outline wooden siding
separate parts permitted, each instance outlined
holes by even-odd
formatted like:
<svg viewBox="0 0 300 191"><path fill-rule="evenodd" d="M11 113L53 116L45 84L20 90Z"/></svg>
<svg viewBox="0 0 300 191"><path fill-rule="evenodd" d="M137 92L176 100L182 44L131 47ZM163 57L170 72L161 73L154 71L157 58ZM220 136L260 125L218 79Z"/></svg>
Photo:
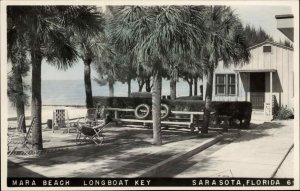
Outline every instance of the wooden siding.
<svg viewBox="0 0 300 191"><path fill-rule="evenodd" d="M254 48L250 50L251 56L249 63L241 66L237 66L231 65L228 67L224 67L223 61L220 61L215 71L213 86L213 101L250 101L250 76L248 72L246 73L241 72L237 75L238 83L238 89L236 90L237 94L236 96L217 96L215 90L215 74L238 74L235 70L268 70L272 69L277 70L273 74L273 95L275 95L278 103L283 106L293 107L293 94L294 76L293 72L294 68L293 61L293 50L288 48L280 47L270 43L266 43ZM271 100L270 95L270 72L266 72L265 79L266 90L265 95L265 99L267 103ZM263 53L263 46L272 46L272 49L270 53ZM203 80L203 90L204 96L206 89L206 77Z"/></svg>

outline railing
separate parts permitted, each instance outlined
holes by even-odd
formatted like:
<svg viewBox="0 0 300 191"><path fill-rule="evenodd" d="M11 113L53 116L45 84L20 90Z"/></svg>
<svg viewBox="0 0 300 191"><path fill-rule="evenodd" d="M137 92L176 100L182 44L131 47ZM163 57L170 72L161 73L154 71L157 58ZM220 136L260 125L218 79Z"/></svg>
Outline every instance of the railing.
<svg viewBox="0 0 300 191"><path fill-rule="evenodd" d="M162 124L173 125L186 125L192 131L194 131L194 128L197 127L199 131L199 121L202 115L203 117L204 113L203 111L199 112L189 111L171 111L171 114L180 115L182 116L187 115L189 116L188 121L170 121L170 119L166 121L167 120L162 120L161 122ZM145 120L137 119L129 119L121 118L119 117L120 112L133 112L136 110L134 109L114 108L106 108L107 111L114 111L114 118L113 120L117 122L139 122L145 124L149 124L153 123L153 120L149 120L143 119ZM183 120L187 118L176 118ZM214 114L216 112L211 112L211 114Z"/></svg>
<svg viewBox="0 0 300 191"><path fill-rule="evenodd" d="M265 94L263 91L262 93L258 92L251 92L250 97L250 101L252 104L252 108L255 109L264 109L265 95Z"/></svg>

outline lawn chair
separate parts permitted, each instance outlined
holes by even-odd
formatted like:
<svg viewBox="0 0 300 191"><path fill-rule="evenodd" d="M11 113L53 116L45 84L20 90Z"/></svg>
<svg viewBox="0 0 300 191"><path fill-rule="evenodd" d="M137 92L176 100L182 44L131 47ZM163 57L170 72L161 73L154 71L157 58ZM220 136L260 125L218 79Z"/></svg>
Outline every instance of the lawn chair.
<svg viewBox="0 0 300 191"><path fill-rule="evenodd" d="M26 155L30 155L34 152L33 151L31 148L30 141L28 140L32 138L31 134L33 126L36 118L33 118L31 122L31 124L26 134L19 130L23 127L21 126L23 121L19 123L19 125L16 131L13 135L8 138L8 156L13 155L11 154L16 154L18 150L22 153L22 152ZM10 152L9 149L10 147L14 147L13 148ZM19 122L21 120L20 118Z"/></svg>
<svg viewBox="0 0 300 191"><path fill-rule="evenodd" d="M97 124L97 108L89 108L88 107L87 112L85 119L85 123L90 124L92 126L98 125Z"/></svg>
<svg viewBox="0 0 300 191"><path fill-rule="evenodd" d="M72 128L71 124L69 121L68 112L67 110L63 109L57 109L53 111L53 116L52 129L53 133L56 128L58 129L63 128L67 128L67 132L69 133ZM77 129L75 128L73 128L73 129Z"/></svg>
<svg viewBox="0 0 300 191"><path fill-rule="evenodd" d="M94 125L95 126L90 126L90 124L83 123L78 121L77 125L78 131L78 133L76 137L76 144L82 144L84 141L85 143L87 138L88 139L95 143L96 145L100 145L103 143L104 139L103 131L106 126L111 122L111 120L108 115L107 117L102 124Z"/></svg>

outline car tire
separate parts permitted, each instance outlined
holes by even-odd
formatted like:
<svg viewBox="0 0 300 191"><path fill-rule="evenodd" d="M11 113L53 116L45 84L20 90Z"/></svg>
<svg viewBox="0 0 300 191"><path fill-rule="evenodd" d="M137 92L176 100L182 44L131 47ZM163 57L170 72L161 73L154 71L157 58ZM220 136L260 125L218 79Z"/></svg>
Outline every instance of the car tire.
<svg viewBox="0 0 300 191"><path fill-rule="evenodd" d="M165 110L166 112L161 115L161 120L164 120L168 118L170 114L171 111L168 105L164 104L161 104L161 110Z"/></svg>
<svg viewBox="0 0 300 191"><path fill-rule="evenodd" d="M151 109L150 111L150 106L146 104L141 104L137 106L135 110L134 114L137 119L145 119L149 116ZM144 109L143 113L140 113L141 108L143 111Z"/></svg>

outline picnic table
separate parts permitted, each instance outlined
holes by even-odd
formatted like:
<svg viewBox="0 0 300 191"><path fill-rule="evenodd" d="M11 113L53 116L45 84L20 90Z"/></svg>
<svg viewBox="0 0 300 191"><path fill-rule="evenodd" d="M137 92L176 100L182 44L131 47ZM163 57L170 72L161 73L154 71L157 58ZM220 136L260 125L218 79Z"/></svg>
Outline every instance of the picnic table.
<svg viewBox="0 0 300 191"><path fill-rule="evenodd" d="M203 111L195 112L197 111L171 111L170 115L173 114L177 116L175 117L170 117L165 120L162 120L161 123L167 125L171 125L188 126L188 127L192 132L195 130L195 126L199 131L200 121L201 120L202 120L204 113ZM143 123L144 125L153 123L153 120L147 119L140 119L124 118L120 118L120 113L123 112L134 112L135 110L136 109L131 109L125 108L127 109L121 108L105 108L106 111L113 111L114 113L114 119L112 119L116 122L132 122ZM211 112L212 115L216 112ZM188 115L188 118L183 117Z"/></svg>

